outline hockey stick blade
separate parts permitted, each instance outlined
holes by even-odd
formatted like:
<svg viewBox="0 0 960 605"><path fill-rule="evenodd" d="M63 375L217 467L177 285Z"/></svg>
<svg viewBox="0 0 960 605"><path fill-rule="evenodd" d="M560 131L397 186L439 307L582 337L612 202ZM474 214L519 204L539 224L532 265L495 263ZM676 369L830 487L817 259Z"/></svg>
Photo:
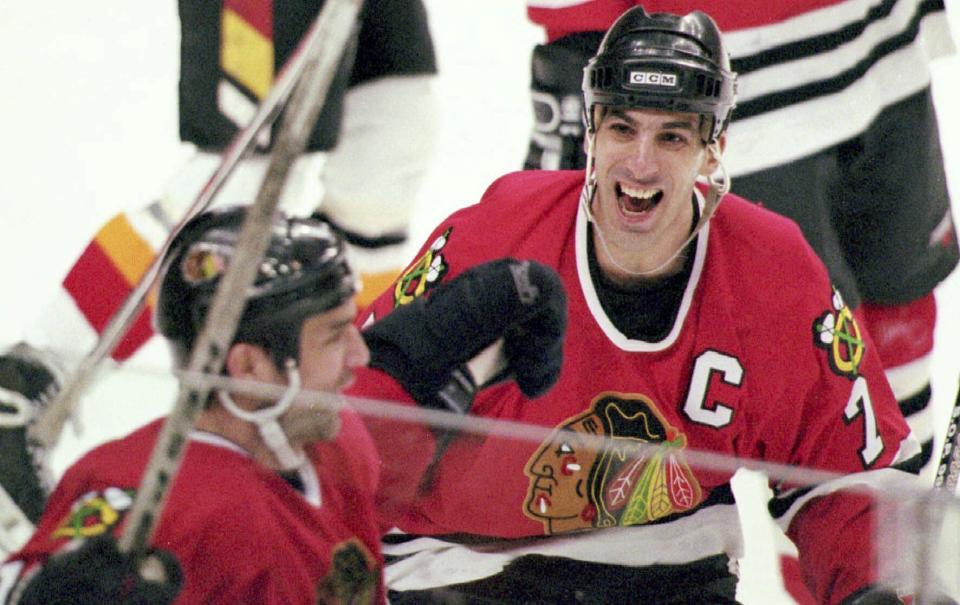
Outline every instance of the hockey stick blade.
<svg viewBox="0 0 960 605"><path fill-rule="evenodd" d="M105 359L111 354L137 318L158 276L161 261L171 243L185 223L208 208L216 195L244 157L254 148L259 133L276 121L290 98L291 93L304 74L307 64L307 50L321 35L318 16L280 72L275 82L247 126L239 130L223 152L219 164L171 232L140 280L106 324L93 348L79 363L75 371L69 376L56 396L28 431L31 441L48 450L56 445L66 422L73 412L80 397L92 382Z"/></svg>
<svg viewBox="0 0 960 605"><path fill-rule="evenodd" d="M286 178L295 159L302 154L356 23L363 0L327 0L317 19L318 34L306 49L307 64L303 77L294 90L282 119L265 177L254 203L248 209L232 260L217 289L203 327L191 354L187 370L216 374L220 372L245 304L245 292L253 281L270 236L270 228ZM120 550L138 559L143 555L161 514L187 445L189 433L211 390L209 386L188 386L181 383L176 404L164 423L148 463L119 541Z"/></svg>

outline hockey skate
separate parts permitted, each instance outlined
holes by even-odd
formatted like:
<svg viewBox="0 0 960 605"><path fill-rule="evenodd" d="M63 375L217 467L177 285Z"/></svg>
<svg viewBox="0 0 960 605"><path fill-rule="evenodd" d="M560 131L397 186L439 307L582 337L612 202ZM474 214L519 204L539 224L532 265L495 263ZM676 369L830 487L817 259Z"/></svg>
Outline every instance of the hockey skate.
<svg viewBox="0 0 960 605"><path fill-rule="evenodd" d="M0 356L0 485L8 497L6 504L0 502L3 525L0 532L5 531L15 522L9 516L16 515L16 511L9 511L10 499L29 521L34 522L39 518L53 482L46 461L47 451L28 442L27 429L59 389L62 381L62 370L50 354L42 352L24 343L18 343Z"/></svg>

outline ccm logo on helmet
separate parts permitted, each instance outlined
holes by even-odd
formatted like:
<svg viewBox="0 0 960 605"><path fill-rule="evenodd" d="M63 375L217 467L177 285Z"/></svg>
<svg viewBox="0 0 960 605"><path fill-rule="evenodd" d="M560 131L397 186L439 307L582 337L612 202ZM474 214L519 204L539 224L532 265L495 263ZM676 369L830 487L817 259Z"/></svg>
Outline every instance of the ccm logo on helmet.
<svg viewBox="0 0 960 605"><path fill-rule="evenodd" d="M672 73L644 71L631 71L629 74L629 84L635 84L668 87L677 87L677 75Z"/></svg>

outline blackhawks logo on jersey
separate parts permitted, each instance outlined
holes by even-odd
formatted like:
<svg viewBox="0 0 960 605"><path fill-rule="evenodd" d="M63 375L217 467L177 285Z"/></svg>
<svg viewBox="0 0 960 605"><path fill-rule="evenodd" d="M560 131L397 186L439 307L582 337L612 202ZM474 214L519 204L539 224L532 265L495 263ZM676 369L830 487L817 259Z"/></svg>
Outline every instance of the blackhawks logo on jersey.
<svg viewBox="0 0 960 605"><path fill-rule="evenodd" d="M829 363L833 371L852 380L859 376L859 366L865 350L865 344L859 327L855 320L851 311L845 304L839 291L834 288L832 299L833 309L827 311L813 322L813 331L814 341L817 346L827 350Z"/></svg>
<svg viewBox="0 0 960 605"><path fill-rule="evenodd" d="M110 487L102 491L94 491L83 495L73 504L71 511L52 534L54 538L87 538L103 534L117 524L123 514L132 506L135 490Z"/></svg>
<svg viewBox="0 0 960 605"><path fill-rule="evenodd" d="M559 533L591 528L646 524L669 515L691 509L701 502L702 494L699 482L683 459L682 451L686 444L686 437L666 422L649 398L635 394L603 393L596 398L588 410L567 420L545 441L528 462L525 469L529 482L524 511L527 516L543 523L546 533ZM657 448L643 447L650 443L660 444Z"/></svg>
<svg viewBox="0 0 960 605"><path fill-rule="evenodd" d="M317 605L372 605L378 601L378 585L379 571L368 549L358 540L354 538L338 544L333 549L329 574L321 581L317 591Z"/></svg>
<svg viewBox="0 0 960 605"><path fill-rule="evenodd" d="M428 289L438 284L440 280L448 271L448 267L441 252L448 242L452 227L448 229L434 241L429 248L408 270L403 273L397 281L394 288L394 307L406 304L425 293Z"/></svg>

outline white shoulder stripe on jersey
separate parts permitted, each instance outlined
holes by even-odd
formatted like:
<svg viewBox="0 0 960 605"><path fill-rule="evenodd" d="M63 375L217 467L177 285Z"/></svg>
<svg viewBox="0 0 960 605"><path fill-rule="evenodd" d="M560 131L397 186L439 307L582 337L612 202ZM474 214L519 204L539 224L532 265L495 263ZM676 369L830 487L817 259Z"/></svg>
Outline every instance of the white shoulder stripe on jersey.
<svg viewBox="0 0 960 605"><path fill-rule="evenodd" d="M786 20L769 25L724 32L724 41L731 56L735 58L755 54L771 48L837 31L851 24L865 20L870 11L887 0L847 0L820 9L811 11ZM917 10L917 2L900 0L887 16L878 20L876 24L881 24L889 21L902 24L908 23Z"/></svg>
<svg viewBox="0 0 960 605"><path fill-rule="evenodd" d="M728 171L734 177L782 164L810 155L861 133L883 109L921 90L930 85L930 73L925 67L925 59L918 58L918 48L913 44L888 55L871 67L871 78L862 78L837 93L818 97L731 123L727 135L728 147L724 157ZM880 83L896 82L895 86Z"/></svg>
<svg viewBox="0 0 960 605"><path fill-rule="evenodd" d="M838 77L875 53L878 47L899 35L910 27L914 11L909 10L900 3L895 12L885 19L870 24L859 36L833 50L827 50L785 63L776 63L764 68L741 75L737 101L741 104L758 97L782 90L795 88L813 82L818 82ZM921 70L926 63L927 58L921 41L915 38L908 47L912 47Z"/></svg>

